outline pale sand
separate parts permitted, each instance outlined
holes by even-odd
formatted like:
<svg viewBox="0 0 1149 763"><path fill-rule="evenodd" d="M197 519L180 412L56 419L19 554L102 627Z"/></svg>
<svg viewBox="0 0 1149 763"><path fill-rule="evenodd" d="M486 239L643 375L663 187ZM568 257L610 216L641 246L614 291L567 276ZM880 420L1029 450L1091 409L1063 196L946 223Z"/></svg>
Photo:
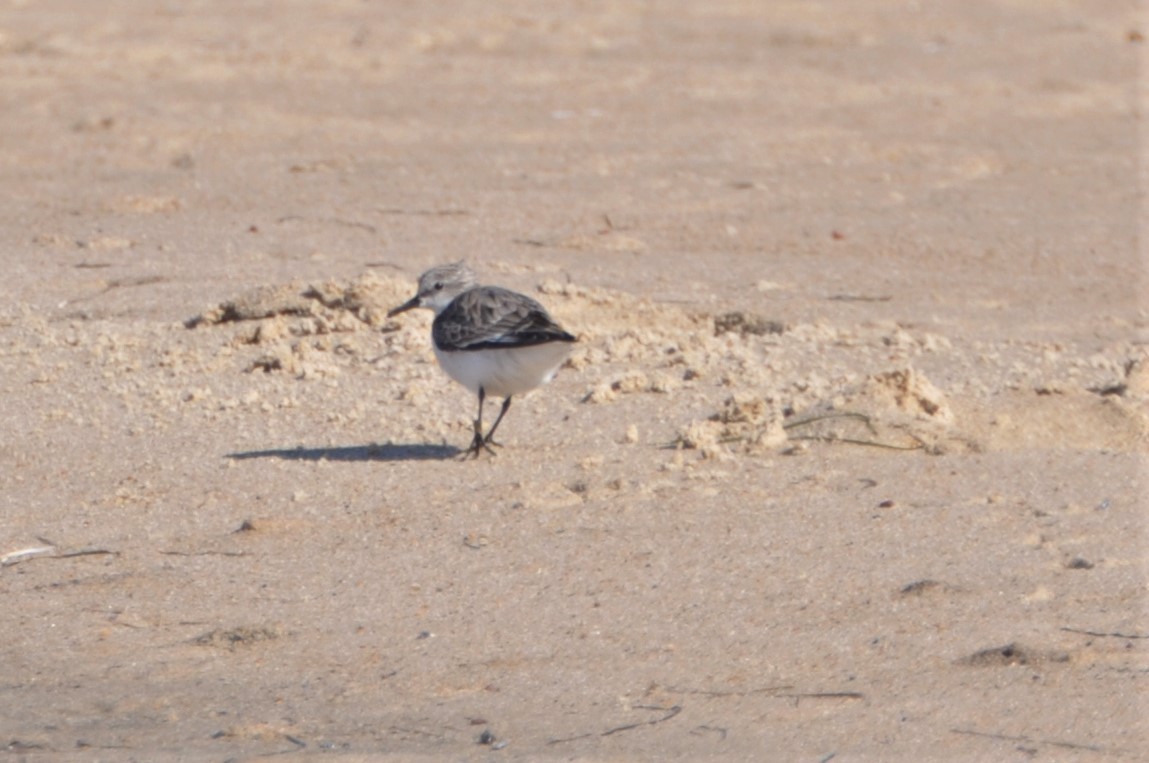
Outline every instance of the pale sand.
<svg viewBox="0 0 1149 763"><path fill-rule="evenodd" d="M0 311L0 556L0 744L33 760L247 759L278 752L356 760L1137 760L1149 748L1146 499L1149 303L1138 234L1138 63L1144 22L1123 4L970 3L608 3L539 11L537 3L244 3L60 2L6 3L0 11L0 252L9 298ZM537 296L582 343L552 385L516 402L502 428L499 455L461 463L450 456L469 442L473 398L434 365L427 314L385 320L426 266L463 257L494 282Z"/></svg>

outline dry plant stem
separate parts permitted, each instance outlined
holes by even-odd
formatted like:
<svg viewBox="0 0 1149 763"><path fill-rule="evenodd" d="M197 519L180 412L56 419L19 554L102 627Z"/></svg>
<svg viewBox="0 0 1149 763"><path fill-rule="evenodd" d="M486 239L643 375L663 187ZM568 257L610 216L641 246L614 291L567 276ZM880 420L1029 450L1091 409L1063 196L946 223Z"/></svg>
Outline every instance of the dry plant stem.
<svg viewBox="0 0 1149 763"><path fill-rule="evenodd" d="M1103 632L1081 629L1070 627L1061 627L1060 630L1067 632L1096 637L1105 637L1129 639L1149 639L1149 634L1110 632Z"/></svg>
<svg viewBox="0 0 1149 763"><path fill-rule="evenodd" d="M872 422L872 418L859 412L846 412L836 412L817 415L783 424L783 429L788 430L825 420L840 418L851 418L861 420L872 434L877 434L877 431Z"/></svg>
<svg viewBox="0 0 1149 763"><path fill-rule="evenodd" d="M970 729L952 728L952 733L1013 742L1019 742L1057 747L1065 749L1087 750L1094 752L1106 752L1105 748L1097 746L1054 740L1041 739L1020 735L1010 735L978 731Z"/></svg>
<svg viewBox="0 0 1149 763"><path fill-rule="evenodd" d="M924 444L919 441L916 445L908 446L903 446L873 441L862 440L851 438L810 436L789 438L795 441L813 441L836 442L858 445L875 447L893 450L908 451L919 450L923 448Z"/></svg>
<svg viewBox="0 0 1149 763"><path fill-rule="evenodd" d="M659 706L636 706L632 708L665 712L663 716L651 720L634 723L611 728L597 734L589 733L558 739L552 739L547 742L547 746L565 743L594 736L606 737L621 732L665 722L677 716L683 709L681 705L675 705L668 708Z"/></svg>
<svg viewBox="0 0 1149 763"><path fill-rule="evenodd" d="M797 436L788 438L795 441L816 441L837 442L895 450L910 451L925 448L925 443L911 433L906 434L917 442L913 446L903 446L875 441L841 437L827 436ZM871 433L877 435L877 430L872 421L871 417L861 413L848 411L823 414L784 424L783 429L788 430L826 420L838 418L850 418L862 421Z"/></svg>

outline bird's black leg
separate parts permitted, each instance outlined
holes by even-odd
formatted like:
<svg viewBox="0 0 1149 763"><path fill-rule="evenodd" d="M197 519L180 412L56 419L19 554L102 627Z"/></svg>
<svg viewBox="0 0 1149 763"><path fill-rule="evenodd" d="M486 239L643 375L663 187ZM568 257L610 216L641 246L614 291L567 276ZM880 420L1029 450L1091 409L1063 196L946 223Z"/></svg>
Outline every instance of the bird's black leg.
<svg viewBox="0 0 1149 763"><path fill-rule="evenodd" d="M489 446L482 433L482 419L483 407L485 400L485 390L480 386L478 394L479 405L476 419L473 422L473 438L470 446L465 453L465 456L477 457L480 451L484 449L493 454L494 452Z"/></svg>
<svg viewBox="0 0 1149 763"><path fill-rule="evenodd" d="M493 440L493 436L496 430L510 406L512 397L509 396L504 399L500 412L490 430L483 439L484 445L490 445L501 446L501 444Z"/></svg>

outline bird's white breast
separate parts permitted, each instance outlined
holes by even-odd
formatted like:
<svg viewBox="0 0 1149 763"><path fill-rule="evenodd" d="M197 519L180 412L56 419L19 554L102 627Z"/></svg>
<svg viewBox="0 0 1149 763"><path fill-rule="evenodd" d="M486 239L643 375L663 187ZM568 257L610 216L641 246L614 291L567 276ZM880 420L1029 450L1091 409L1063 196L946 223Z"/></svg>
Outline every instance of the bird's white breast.
<svg viewBox="0 0 1149 763"><path fill-rule="evenodd" d="M477 395L481 386L487 396L504 397L521 394L549 382L570 352L570 344L566 342L550 342L542 344L509 348L495 348L467 351L444 351L435 346L435 354L441 366L450 377Z"/></svg>

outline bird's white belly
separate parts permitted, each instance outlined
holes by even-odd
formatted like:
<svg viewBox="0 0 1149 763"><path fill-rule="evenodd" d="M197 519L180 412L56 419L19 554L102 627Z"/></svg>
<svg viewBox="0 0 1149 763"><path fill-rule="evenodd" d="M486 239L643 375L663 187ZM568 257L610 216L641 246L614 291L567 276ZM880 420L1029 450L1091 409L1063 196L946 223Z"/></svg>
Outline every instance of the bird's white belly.
<svg viewBox="0 0 1149 763"><path fill-rule="evenodd" d="M551 342L532 346L466 351L445 351L435 348L435 354L441 366L450 377L477 395L481 386L487 396L504 397L521 394L549 382L570 352L570 345L565 342Z"/></svg>

